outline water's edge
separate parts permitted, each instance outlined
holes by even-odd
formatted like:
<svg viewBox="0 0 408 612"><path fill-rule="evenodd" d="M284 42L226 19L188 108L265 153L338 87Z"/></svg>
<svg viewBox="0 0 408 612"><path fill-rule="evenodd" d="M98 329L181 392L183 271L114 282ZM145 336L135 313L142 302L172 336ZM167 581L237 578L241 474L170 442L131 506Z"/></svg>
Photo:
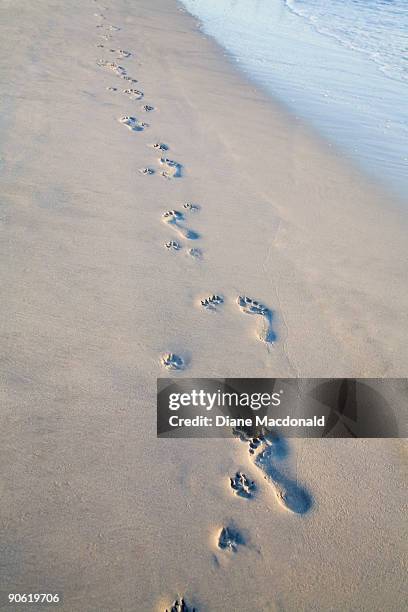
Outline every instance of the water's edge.
<svg viewBox="0 0 408 612"><path fill-rule="evenodd" d="M395 82L382 73L370 60L351 49L343 49L338 42L315 32L305 20L291 11L283 0L260 0L252 5L241 0L180 0L179 4L197 20L200 31L214 40L229 59L248 79L261 88L292 115L298 116L331 147L339 152L372 181L401 200L405 200L408 186L407 159L405 152L405 143L408 138L408 111L404 110L401 91L407 85ZM361 74L365 75L366 82L361 82Z"/></svg>

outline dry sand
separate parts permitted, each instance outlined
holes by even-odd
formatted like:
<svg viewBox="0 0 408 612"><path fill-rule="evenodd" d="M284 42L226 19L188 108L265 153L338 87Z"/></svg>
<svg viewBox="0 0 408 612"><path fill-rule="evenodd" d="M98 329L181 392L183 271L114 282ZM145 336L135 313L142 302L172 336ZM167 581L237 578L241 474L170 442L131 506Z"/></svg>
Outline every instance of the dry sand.
<svg viewBox="0 0 408 612"><path fill-rule="evenodd" d="M407 220L399 204L372 186L301 124L235 71L218 46L199 32L196 22L172 0L106 0L106 9L89 0L5 0L1 3L3 107L0 120L2 192L1 215L2 316L1 365L1 587L3 591L63 590L65 611L164 610L179 593L200 610L337 611L395 611L403 609L406 553L404 509L407 453L402 441L290 441L279 469L306 488L313 507L302 516L285 510L239 440L156 440L155 379L165 373L159 357L169 350L185 359L187 376L407 376ZM242 314L235 300L240 293L262 301L273 313L273 344L257 340L260 321ZM239 469L258 483L254 500L233 495L228 479ZM226 525L235 525L245 542L234 553L217 548L217 534ZM217 291L226 301L216 314L202 310L198 300ZM137 83L128 82L97 61L118 62ZM161 216L167 209L185 212L185 223L165 223ZM169 145L164 155L181 166L160 165L155 141ZM135 130L117 120L124 116L136 117ZM179 252L163 246L172 239L181 244ZM182 209L185 202L196 202L200 211ZM126 87L144 92L143 100L138 93L122 93ZM189 248L200 249L201 258L189 255ZM129 58L109 49L131 51ZM142 175L142 168L152 168L156 174Z"/></svg>

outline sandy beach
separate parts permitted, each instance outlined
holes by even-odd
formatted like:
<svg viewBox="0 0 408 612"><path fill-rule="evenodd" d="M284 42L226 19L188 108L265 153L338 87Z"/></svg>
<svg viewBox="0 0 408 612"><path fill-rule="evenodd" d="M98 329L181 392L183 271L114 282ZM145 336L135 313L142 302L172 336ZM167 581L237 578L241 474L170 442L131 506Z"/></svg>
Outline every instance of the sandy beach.
<svg viewBox="0 0 408 612"><path fill-rule="evenodd" d="M279 460L280 472L305 491L311 506L299 514L278 501L277 488L239 440L162 440L156 438L156 378L162 376L217 377L406 377L408 360L407 214L403 204L370 183L331 147L237 71L220 47L200 32L197 21L172 0L4 1L0 7L2 96L0 165L2 184L0 259L2 284L1 331L1 592L47 589L64 593L60 609L68 612L168 610L179 596L196 611L401 611L406 600L406 502L407 450L405 440L289 440ZM256 483L256 494L247 499L232 492L229 478L238 472ZM265 305L271 317L247 316L237 297L245 295ZM242 534L236 552L219 548L219 534L225 526ZM214 295L223 297L215 309L203 308L200 301Z"/></svg>

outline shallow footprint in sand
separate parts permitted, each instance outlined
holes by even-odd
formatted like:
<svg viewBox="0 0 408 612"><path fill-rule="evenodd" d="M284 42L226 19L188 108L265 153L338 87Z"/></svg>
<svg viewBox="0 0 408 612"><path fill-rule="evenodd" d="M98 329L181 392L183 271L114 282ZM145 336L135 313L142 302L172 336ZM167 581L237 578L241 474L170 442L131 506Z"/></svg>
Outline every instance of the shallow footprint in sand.
<svg viewBox="0 0 408 612"><path fill-rule="evenodd" d="M98 66L106 68L113 71L113 72L119 76L123 76L126 75L126 69L123 67L119 65L114 62L110 62L106 60L100 59L96 61Z"/></svg>
<svg viewBox="0 0 408 612"><path fill-rule="evenodd" d="M139 122L135 117L129 116L123 116L118 119L119 122L128 127L129 130L134 131L143 131L146 126L147 128L147 124L143 122Z"/></svg>
<svg viewBox="0 0 408 612"><path fill-rule="evenodd" d="M183 358L173 353L165 353L161 358L161 363L166 369L171 370L175 370L179 371L185 369L185 363Z"/></svg>
<svg viewBox="0 0 408 612"><path fill-rule="evenodd" d="M187 239L194 240L198 239L199 235L194 231L180 224L184 221L184 215L180 211L174 210L170 210L165 212L162 216L163 221L168 224L183 237Z"/></svg>
<svg viewBox="0 0 408 612"><path fill-rule="evenodd" d="M157 149L161 151L166 151L169 149L168 145L165 144L160 142L157 142L152 145L152 147Z"/></svg>
<svg viewBox="0 0 408 612"><path fill-rule="evenodd" d="M197 212L201 209L200 208L198 205L191 202L187 202L183 204L183 208L191 212Z"/></svg>
<svg viewBox="0 0 408 612"><path fill-rule="evenodd" d="M207 297L200 300L200 302L201 306L207 310L216 310L217 306L224 303L224 300L222 296L215 294L212 295Z"/></svg>
<svg viewBox="0 0 408 612"><path fill-rule="evenodd" d="M246 296L238 296L237 303L243 313L248 314L261 316L263 320L263 325L258 335L259 339L265 342L274 342L276 339L276 335L272 329L272 320L273 314L271 310L262 304L255 300Z"/></svg>
<svg viewBox="0 0 408 612"><path fill-rule="evenodd" d="M228 526L222 528L219 534L218 539L218 546L220 549L235 552L237 551L239 545L244 545L245 543L243 538L239 532L233 527Z"/></svg>
<svg viewBox="0 0 408 612"><path fill-rule="evenodd" d="M171 240L165 243L165 247L169 250L179 251L182 247L181 246L177 241Z"/></svg>
<svg viewBox="0 0 408 612"><path fill-rule="evenodd" d="M245 474L241 472L237 472L234 477L235 478L230 478L230 485L234 493L238 496L248 499L253 497L254 491L256 487L254 481L251 481Z"/></svg>
<svg viewBox="0 0 408 612"><path fill-rule="evenodd" d="M197 248L191 248L187 250L188 254L188 255L195 259L202 259L203 255L203 253L201 249Z"/></svg>
<svg viewBox="0 0 408 612"><path fill-rule="evenodd" d="M161 173L162 176L166 178L176 178L181 177L182 173L182 165L177 162L166 157L159 158L159 163L166 168Z"/></svg>
<svg viewBox="0 0 408 612"><path fill-rule="evenodd" d="M121 58L127 58L131 56L131 52L125 50L117 49L119 50L114 49L110 49L109 51L117 54L118 59Z"/></svg>
<svg viewBox="0 0 408 612"><path fill-rule="evenodd" d="M184 598L180 596L180 598L175 600L170 608L166 608L165 612L197 612L197 609L194 607L189 607L186 603Z"/></svg>
<svg viewBox="0 0 408 612"><path fill-rule="evenodd" d="M139 172L144 175L151 175L155 174L155 170L149 167L147 167L139 169Z"/></svg>
<svg viewBox="0 0 408 612"><path fill-rule="evenodd" d="M127 95L133 100L140 100L143 98L144 94L142 91L136 89L130 88L128 88L123 90L123 93Z"/></svg>

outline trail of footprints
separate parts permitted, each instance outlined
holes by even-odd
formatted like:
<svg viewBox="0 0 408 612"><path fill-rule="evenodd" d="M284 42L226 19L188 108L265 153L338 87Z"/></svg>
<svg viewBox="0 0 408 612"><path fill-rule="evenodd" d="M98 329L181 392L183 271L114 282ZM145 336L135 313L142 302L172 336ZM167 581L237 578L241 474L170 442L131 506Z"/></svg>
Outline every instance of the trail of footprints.
<svg viewBox="0 0 408 612"><path fill-rule="evenodd" d="M172 209L162 212L162 220L173 234L163 245L167 250L174 253L184 252L193 259L200 261L203 257L203 252L200 246L190 244L200 239L199 233L191 227L187 216L200 210L197 204L190 202L184 202L182 210ZM126 67L115 60L128 60L133 57L132 51L101 43L97 43L97 48L104 50L108 54L114 56L114 60L103 58L97 59L97 66L110 71L118 77L131 85L121 88L112 85L107 87L107 91L114 93L120 92L133 102L141 102L144 98L144 92L140 89L132 86L138 82L136 78L129 76ZM256 332L259 339L265 342L275 342L276 336L272 327L273 311L250 296L240 295L234 299L242 314L255 315L258 319ZM149 165L137 169L141 175L148 177L158 174L166 180L181 178L183 174L183 168L182 164L168 155L169 147L166 143L158 141L151 145L159 154L156 168ZM147 122L134 115L123 115L118 118L118 122L133 133L143 132L150 126ZM101 31L100 36L105 40L111 40L114 33L120 31L119 27L108 23L103 11L94 15L102 21L95 26ZM160 360L163 367L169 370L178 371L183 370L185 366L185 361L182 356L169 353L171 359L166 355L162 355ZM202 308L209 311L218 311L226 298L215 295L202 297L200 301ZM156 109L150 104L143 104L140 109L147 114Z"/></svg>
<svg viewBox="0 0 408 612"><path fill-rule="evenodd" d="M264 478L272 487L279 502L285 509L297 514L304 514L311 508L312 500L308 492L299 485L295 478L291 479L277 466L289 455L286 442L267 431L253 438L248 431L234 429L233 434L248 446L248 452L255 467L260 470ZM163 212L161 218L173 235L163 244L169 252L177 253L184 250L193 259L202 259L203 253L200 247L190 245L201 238L199 233L190 226L190 215L200 211L200 206L192 202L185 202L182 206L182 210L170 209ZM107 46L103 43L97 43L96 47L113 56L113 59L100 58L96 61L98 66L109 71L129 85L123 87L107 86L106 91L113 93L121 93L128 98L130 102L140 103L144 98L144 92L133 86L139 81L128 75L127 70L118 60L127 60L133 57L132 51ZM277 340L272 325L273 313L271 309L255 299L244 294L230 298L242 314L254 316L257 320L256 333L259 340L269 344ZM183 176L183 165L168 156L169 146L161 141L156 141L151 146L158 152L157 169L149 166L138 169L143 176L159 175L167 180L177 179ZM216 539L218 549L225 554L235 554L246 542L243 536L234 524L226 524L219 529ZM256 497L258 485L242 471L238 471L228 478L230 490L234 496L248 501ZM227 300L225 296L214 293L199 297L199 306L205 311L216 313L221 311ZM174 373L184 370L187 366L185 357L169 352L161 355L160 362L163 368ZM100 38L110 42L114 33L120 31L119 27L108 23L103 13L95 13L95 17L102 21L96 25ZM143 132L149 125L133 115L124 115L118 118L118 122L132 132ZM196 608L189 606L183 596L178 596L165 612L196 612ZM149 114L156 109L153 105L144 103L139 110Z"/></svg>

